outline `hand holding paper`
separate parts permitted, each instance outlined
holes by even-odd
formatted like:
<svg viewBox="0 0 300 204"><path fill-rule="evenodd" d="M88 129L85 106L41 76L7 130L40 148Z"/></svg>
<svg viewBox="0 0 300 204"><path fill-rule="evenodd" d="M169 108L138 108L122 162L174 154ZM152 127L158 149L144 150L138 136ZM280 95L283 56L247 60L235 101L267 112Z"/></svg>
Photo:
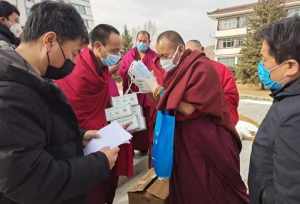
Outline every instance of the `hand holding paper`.
<svg viewBox="0 0 300 204"><path fill-rule="evenodd" d="M112 149L111 149L107 147L103 148L100 151L105 154L109 162L110 169L112 169L114 166L116 162L118 155L119 149L120 148L116 147Z"/></svg>
<svg viewBox="0 0 300 204"><path fill-rule="evenodd" d="M93 139L88 143L84 149L84 154L87 155L96 152L100 151L101 149L105 147L114 148L126 143L129 143L129 141L132 137L132 135L125 130L118 122L112 122L112 123L103 128L98 131L98 133L100 136L100 138Z"/></svg>

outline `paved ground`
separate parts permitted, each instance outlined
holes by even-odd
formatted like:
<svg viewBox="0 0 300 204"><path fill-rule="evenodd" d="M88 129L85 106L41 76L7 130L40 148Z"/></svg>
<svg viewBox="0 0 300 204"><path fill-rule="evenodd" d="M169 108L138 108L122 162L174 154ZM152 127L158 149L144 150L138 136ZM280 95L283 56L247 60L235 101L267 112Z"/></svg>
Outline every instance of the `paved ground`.
<svg viewBox="0 0 300 204"><path fill-rule="evenodd" d="M251 118L259 123L261 123L271 104L271 101L265 101L245 100L241 100L239 108L239 112L244 115ZM144 171L127 182L123 185L119 187L114 204L128 204L127 193L128 189L130 189L139 179L144 174L146 170L144 170ZM243 141L243 149L241 155L241 174L245 183L247 180L248 172L250 156L252 144L252 142L248 141Z"/></svg>

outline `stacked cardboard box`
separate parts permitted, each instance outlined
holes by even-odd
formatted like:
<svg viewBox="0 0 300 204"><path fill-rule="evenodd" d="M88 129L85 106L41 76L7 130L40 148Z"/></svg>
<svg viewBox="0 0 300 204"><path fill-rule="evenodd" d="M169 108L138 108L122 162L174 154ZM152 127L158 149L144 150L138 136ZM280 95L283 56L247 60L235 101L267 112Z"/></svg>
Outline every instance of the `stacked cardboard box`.
<svg viewBox="0 0 300 204"><path fill-rule="evenodd" d="M146 121L144 116L143 113L142 107L138 104L138 100L136 92L131 94L128 94L112 98L112 107L105 110L106 117L107 121L116 121L120 123L122 126L128 125L130 126L126 129L132 132L136 132L141 131L146 129Z"/></svg>

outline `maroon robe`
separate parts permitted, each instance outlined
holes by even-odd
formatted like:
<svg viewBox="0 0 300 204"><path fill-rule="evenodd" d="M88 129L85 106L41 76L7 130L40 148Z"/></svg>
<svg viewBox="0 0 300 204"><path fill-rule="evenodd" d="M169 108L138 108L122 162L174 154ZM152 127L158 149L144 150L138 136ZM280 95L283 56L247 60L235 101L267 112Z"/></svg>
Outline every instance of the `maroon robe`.
<svg viewBox="0 0 300 204"><path fill-rule="evenodd" d="M105 109L109 107L111 102L111 96L117 95L115 86L107 67L98 62L93 54L89 49L84 48L76 60L76 66L71 74L61 80L55 82L62 91L63 91L72 107L75 112L81 128L88 130L97 130L107 125L105 114ZM88 204L97 204L112 203L118 182L118 178L120 175L127 176L133 176L133 152L132 145L121 145L117 161L110 178L104 183L100 184L91 191L88 197Z"/></svg>
<svg viewBox="0 0 300 204"><path fill-rule="evenodd" d="M146 120L147 130L139 132L133 134L133 138L132 141L134 149L141 150L139 151L147 152L152 143L153 137L153 130L154 120L153 120L155 112L153 108L156 104L153 99L146 94L138 94L139 103L143 108L144 115ZM140 57L137 48L133 48L128 51L122 59L120 64L118 73L122 77L123 83L123 93L129 88L130 80L127 73L129 68L131 64L134 60L141 60L151 71L151 65L157 56L157 55L154 51L150 49L146 52L142 60ZM134 92L138 92L138 87L133 84L130 89Z"/></svg>
<svg viewBox="0 0 300 204"><path fill-rule="evenodd" d="M239 155L241 148L241 143L229 119L229 114L225 105L223 93L217 74L210 60L200 53L195 51L186 50L177 68L168 72L165 77L164 82L164 95L159 99L158 110L166 110L175 111L176 115L176 121L174 159L174 168L170 183L170 204L245 204L249 203L246 187L240 175L240 164ZM186 116L177 111L180 102L186 102L192 104L196 109L193 114Z"/></svg>

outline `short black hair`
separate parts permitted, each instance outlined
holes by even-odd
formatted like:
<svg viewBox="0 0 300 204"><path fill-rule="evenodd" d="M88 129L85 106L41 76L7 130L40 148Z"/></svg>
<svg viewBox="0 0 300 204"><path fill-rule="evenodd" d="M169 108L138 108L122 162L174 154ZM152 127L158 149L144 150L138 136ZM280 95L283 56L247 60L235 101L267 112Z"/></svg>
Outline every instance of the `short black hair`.
<svg viewBox="0 0 300 204"><path fill-rule="evenodd" d="M83 40L88 38L88 32L83 20L80 15L72 5L61 2L45 1L34 5L31 9L30 15L29 16L24 27L22 41L27 42L34 41L38 39L44 34L48 32L56 32L58 39L62 42L68 40L74 40L79 39Z"/></svg>
<svg viewBox="0 0 300 204"><path fill-rule="evenodd" d="M111 34L114 33L118 35L120 35L119 31L114 27L110 25L106 24L99 24L91 31L89 35L90 39L90 42L93 44L97 41L101 42L104 46L107 44L107 40L108 41Z"/></svg>
<svg viewBox="0 0 300 204"><path fill-rule="evenodd" d="M281 63L289 59L293 59L300 63L300 16L295 16L293 17L285 18L269 25L262 29L259 35L261 39L266 41L270 47L269 54L274 57L277 63Z"/></svg>
<svg viewBox="0 0 300 204"><path fill-rule="evenodd" d="M170 31L166 31L160 34L157 39L157 43L158 43L163 39L167 39L173 43L174 43L175 47L177 47L179 45L185 45L185 44L183 39L179 33L175 31L169 30Z"/></svg>
<svg viewBox="0 0 300 204"><path fill-rule="evenodd" d="M17 6L15 6L10 3L6 1L2 1L0 0L0 17L3 17L8 18L11 14L15 13L19 16L20 16L20 12L19 11L16 7Z"/></svg>
<svg viewBox="0 0 300 204"><path fill-rule="evenodd" d="M142 30L143 31L139 31L137 34L136 38L138 38L139 35L147 35L147 36L150 41L150 33L148 31Z"/></svg>

